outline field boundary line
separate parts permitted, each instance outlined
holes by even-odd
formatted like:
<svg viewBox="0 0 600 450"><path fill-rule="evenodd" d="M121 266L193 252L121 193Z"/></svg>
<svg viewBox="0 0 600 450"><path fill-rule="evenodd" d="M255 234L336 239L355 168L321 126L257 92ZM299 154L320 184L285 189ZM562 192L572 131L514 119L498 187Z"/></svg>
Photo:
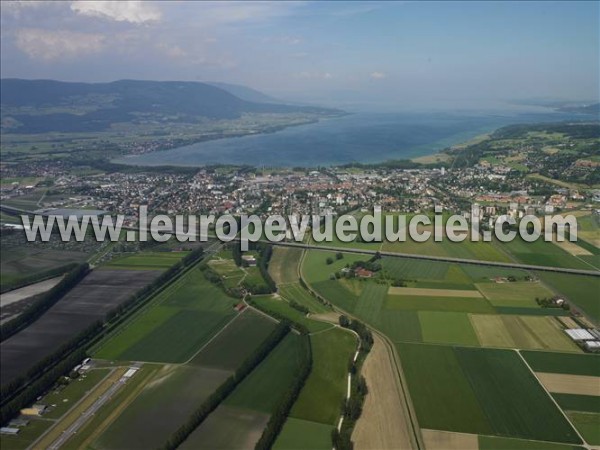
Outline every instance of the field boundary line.
<svg viewBox="0 0 600 450"><path fill-rule="evenodd" d="M582 435L579 431L573 424L568 416L563 410L558 403L551 394L546 388L539 378L536 373L529 364L518 349L513 350L517 353L522 361L523 362L547 395L558 409L563 416L567 421L581 440L585 448L593 450L593 447L584 439Z"/></svg>
<svg viewBox="0 0 600 450"><path fill-rule="evenodd" d="M396 371L395 381L402 397L401 402L406 409L405 411L410 421L409 425L411 432L412 438L415 448L420 450L425 448L413 403L407 388L399 356L389 338L365 322L366 327L381 338L386 346L388 351L388 357L390 357L392 364ZM307 250L305 247L299 266L299 273L300 279L311 293L320 297L314 290L311 285L303 278L302 268ZM332 305L333 310L356 319L356 317L333 304Z"/></svg>
<svg viewBox="0 0 600 450"><path fill-rule="evenodd" d="M195 357L218 337L227 328L238 318L243 314L244 314L247 309L246 307L242 312L236 314L211 338L187 360L183 363L179 363L179 365L186 365L190 363Z"/></svg>

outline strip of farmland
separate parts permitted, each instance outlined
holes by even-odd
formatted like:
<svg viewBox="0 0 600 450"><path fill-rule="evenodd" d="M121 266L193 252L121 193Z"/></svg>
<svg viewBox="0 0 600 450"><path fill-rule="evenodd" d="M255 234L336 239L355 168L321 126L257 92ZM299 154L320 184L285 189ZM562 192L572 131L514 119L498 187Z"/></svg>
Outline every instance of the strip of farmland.
<svg viewBox="0 0 600 450"><path fill-rule="evenodd" d="M129 298L136 291L149 284L160 275L161 271L95 270L89 274L74 288L45 313L42 317L25 329L0 344L0 374L3 384L8 382L22 374L93 323L104 318L106 314Z"/></svg>

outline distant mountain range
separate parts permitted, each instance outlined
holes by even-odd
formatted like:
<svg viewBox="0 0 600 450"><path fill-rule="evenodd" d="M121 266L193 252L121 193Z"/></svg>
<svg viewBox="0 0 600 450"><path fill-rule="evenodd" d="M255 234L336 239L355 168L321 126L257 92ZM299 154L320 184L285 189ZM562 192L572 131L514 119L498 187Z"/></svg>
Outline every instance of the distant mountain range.
<svg viewBox="0 0 600 450"><path fill-rule="evenodd" d="M1 93L0 98L2 131L6 133L83 132L105 131L116 123L197 123L211 119L235 119L246 113L303 113L321 115L330 115L342 112L338 110L316 107L285 104L262 93L247 87L220 83L140 81L134 80L123 80L107 83L81 83L44 80L2 79L0 83Z"/></svg>

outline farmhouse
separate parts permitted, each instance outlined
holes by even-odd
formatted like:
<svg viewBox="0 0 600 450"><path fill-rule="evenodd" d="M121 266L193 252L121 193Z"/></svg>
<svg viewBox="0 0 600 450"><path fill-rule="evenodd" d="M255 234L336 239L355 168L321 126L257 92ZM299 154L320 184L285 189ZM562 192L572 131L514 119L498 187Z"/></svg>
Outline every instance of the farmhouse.
<svg viewBox="0 0 600 450"><path fill-rule="evenodd" d="M370 278L374 276L374 272L371 271L362 267L359 267L355 269L355 274L357 277L364 278Z"/></svg>

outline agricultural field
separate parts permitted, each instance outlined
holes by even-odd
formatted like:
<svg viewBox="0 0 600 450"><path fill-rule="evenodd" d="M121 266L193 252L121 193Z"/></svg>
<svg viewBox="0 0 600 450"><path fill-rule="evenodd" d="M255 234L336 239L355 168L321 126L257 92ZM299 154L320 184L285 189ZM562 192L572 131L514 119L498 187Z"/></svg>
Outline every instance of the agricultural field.
<svg viewBox="0 0 600 450"><path fill-rule="evenodd" d="M75 242L63 243L53 236L49 243L35 242L27 242L23 234L3 231L0 236L0 286L1 290L9 289L18 283L25 282L35 276L43 277L46 272L57 269L72 263L81 263L86 261L96 250L99 244L88 240L81 243Z"/></svg>
<svg viewBox="0 0 600 450"><path fill-rule="evenodd" d="M560 267L588 270L596 268L585 261L569 253L553 243L544 241L543 239L539 239L533 242L525 242L519 237L509 242L497 245L502 249L512 255L516 260L525 264Z"/></svg>
<svg viewBox="0 0 600 450"><path fill-rule="evenodd" d="M239 315L213 339L187 364L163 365L145 382L140 391L98 438L97 448L146 448L155 447L157 442L165 442L168 438L210 394L228 378L239 366L266 338L274 328L274 321L250 309L247 309ZM230 418L236 407L232 407L225 416ZM281 382L285 383L286 379L283 374ZM259 416L264 416L263 412L259 411ZM147 428L149 423L153 424L151 428ZM281 368L280 373L286 372ZM239 418L244 419L243 413Z"/></svg>
<svg viewBox="0 0 600 450"><path fill-rule="evenodd" d="M543 282L562 295L564 295L569 301L573 303L575 309L580 309L586 313L586 315L596 322L596 324L600 324L600 303L597 295L592 294L600 292L600 277L555 273L551 274L539 272L536 274Z"/></svg>
<svg viewBox="0 0 600 450"><path fill-rule="evenodd" d="M331 432L339 417L341 404L346 394L346 382L348 374L348 363L355 353L357 344L355 336L347 331L337 328L331 329L311 336L313 360L312 370L291 411L281 433L275 443L274 448L313 448L326 449L331 448Z"/></svg>
<svg viewBox="0 0 600 450"><path fill-rule="evenodd" d="M23 373L39 361L48 356L60 346L95 322L99 320L141 288L151 283L161 273L158 271L94 270L54 305L40 318L28 327L0 343L0 373L4 383Z"/></svg>
<svg viewBox="0 0 600 450"><path fill-rule="evenodd" d="M521 359L514 351L456 347L444 347L413 344L397 344L420 426L424 428L476 434L493 435L545 441L581 444L579 438Z"/></svg>
<svg viewBox="0 0 600 450"><path fill-rule="evenodd" d="M332 328L332 324L317 321L309 319L301 312L291 307L287 301L270 295L264 296L255 296L252 298L252 302L257 304L260 309L276 316L282 316L289 320L300 324L306 327L311 332L317 332Z"/></svg>
<svg viewBox="0 0 600 450"><path fill-rule="evenodd" d="M233 370L239 365L239 361L246 359L259 344L266 339L276 326L276 322L253 310L247 308L223 329L200 353L190 360L190 364L195 365L212 367L227 370Z"/></svg>
<svg viewBox="0 0 600 450"><path fill-rule="evenodd" d="M105 266L114 269L118 269L123 268L131 270L166 270L186 256L187 252L143 252L121 257L112 260Z"/></svg>
<svg viewBox="0 0 600 450"><path fill-rule="evenodd" d="M540 308L535 299L551 298L554 293L538 282L526 282L496 283L479 283L475 285L479 290L490 302L493 306L508 307L522 307Z"/></svg>
<svg viewBox="0 0 600 450"><path fill-rule="evenodd" d="M245 378L217 409L191 434L181 447L185 449L208 448L252 448L260 436L266 423L286 390L292 382L301 363L301 349L300 336L290 333L267 357L260 365Z"/></svg>
<svg viewBox="0 0 600 450"><path fill-rule="evenodd" d="M588 354L570 354L546 352L534 351L520 351L521 354L533 371L538 372L566 374L600 377L600 355Z"/></svg>
<svg viewBox="0 0 600 450"><path fill-rule="evenodd" d="M560 325L553 317L537 316L495 315L487 315L471 314L470 320L481 345L485 347L502 347L507 348L551 350L569 352L582 352L577 345L573 343L563 331Z"/></svg>
<svg viewBox="0 0 600 450"><path fill-rule="evenodd" d="M159 369L150 377L131 401L123 405L123 408L92 445L92 448L154 448L163 444L168 438L211 393L231 375L231 371L185 365L166 365Z"/></svg>
<svg viewBox="0 0 600 450"><path fill-rule="evenodd" d="M314 296L297 282L295 283L287 284L278 286L278 293L285 299L289 301L294 301L309 309L310 312L316 314L329 312L330 309L317 300Z"/></svg>
<svg viewBox="0 0 600 450"><path fill-rule="evenodd" d="M269 264L268 270L275 283L279 285L297 282L298 278L298 268L303 251L301 249L281 247L274 247L272 255Z"/></svg>
<svg viewBox="0 0 600 450"><path fill-rule="evenodd" d="M112 360L128 360L169 363L182 363L190 358L237 314L233 307L240 301L226 295L222 289L208 281L197 265L151 300L150 306L134 317L126 327L122 327L119 333L109 337L95 354L97 358Z"/></svg>

